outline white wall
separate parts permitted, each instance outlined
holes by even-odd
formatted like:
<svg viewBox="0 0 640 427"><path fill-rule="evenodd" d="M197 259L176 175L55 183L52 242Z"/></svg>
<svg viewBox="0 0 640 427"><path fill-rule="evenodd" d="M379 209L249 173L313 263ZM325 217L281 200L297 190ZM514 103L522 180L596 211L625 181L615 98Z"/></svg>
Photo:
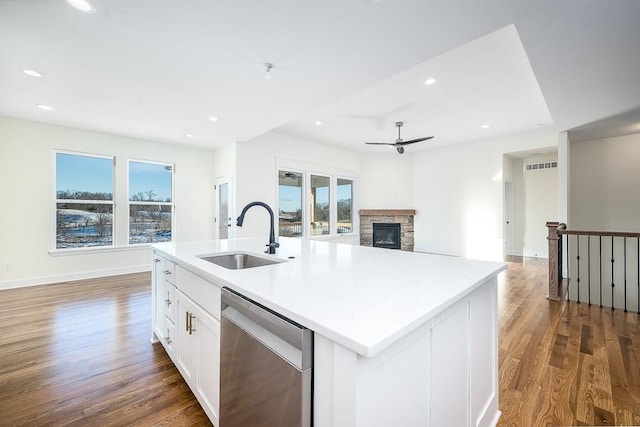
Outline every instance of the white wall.
<svg viewBox="0 0 640 427"><path fill-rule="evenodd" d="M640 232L639 214L640 210L640 134L570 144L570 213L570 228L575 230L620 231Z"/></svg>
<svg viewBox="0 0 640 427"><path fill-rule="evenodd" d="M355 153L274 132L270 132L248 141L237 143L237 150L236 159L237 163L235 212L238 216L244 206L253 201L261 201L266 203L275 210L277 205L277 163L288 162L304 163L309 167L317 166L318 170L329 172L352 171L357 174L360 169L360 156ZM267 211L255 206L248 215L242 228L234 226L236 237L251 236L268 236L269 217ZM340 238L354 244L354 239ZM355 200L358 200L357 187Z"/></svg>
<svg viewBox="0 0 640 427"><path fill-rule="evenodd" d="M478 259L501 260L503 256L503 173L503 154L557 145L557 133L544 131L499 138L476 143L429 150L414 155L414 204L417 211L415 221L415 250L465 256Z"/></svg>
<svg viewBox="0 0 640 427"><path fill-rule="evenodd" d="M33 122L0 117L0 158L4 161L0 172L0 199L3 207L0 211L0 266L7 266L7 271L0 267L0 288L31 285L146 270L150 270L150 250L146 248L127 249L59 256L49 255L55 244L54 225L54 149L59 149L116 156L116 216L117 220L114 235L117 246L127 246L127 158L175 163L175 240L182 241L211 238L213 234L213 151L159 143Z"/></svg>
<svg viewBox="0 0 640 427"><path fill-rule="evenodd" d="M524 246L524 256L546 258L548 257L548 242L546 238L548 233L546 222L555 220L558 212L558 168L546 168L544 169L524 170L524 179L525 213ZM524 167L530 164L557 162L557 155L550 156L537 156L524 159Z"/></svg>
<svg viewBox="0 0 640 427"><path fill-rule="evenodd" d="M361 155L360 184L360 209L414 209L413 194L413 161L411 155L400 155L394 150L385 154Z"/></svg>

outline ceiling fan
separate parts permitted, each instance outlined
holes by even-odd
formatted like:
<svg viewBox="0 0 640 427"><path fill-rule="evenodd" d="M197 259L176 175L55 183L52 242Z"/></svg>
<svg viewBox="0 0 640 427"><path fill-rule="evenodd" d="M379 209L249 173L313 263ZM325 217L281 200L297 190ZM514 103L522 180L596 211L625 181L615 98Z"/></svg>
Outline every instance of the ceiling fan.
<svg viewBox="0 0 640 427"><path fill-rule="evenodd" d="M402 126L404 122L400 121L395 123L395 125L398 129L398 137L394 143L377 143L365 142L365 144L374 145L387 145L395 147L399 154L404 154L404 146L407 145L423 141L428 140L433 138L433 136L414 139L407 141L403 141L400 136L400 131Z"/></svg>

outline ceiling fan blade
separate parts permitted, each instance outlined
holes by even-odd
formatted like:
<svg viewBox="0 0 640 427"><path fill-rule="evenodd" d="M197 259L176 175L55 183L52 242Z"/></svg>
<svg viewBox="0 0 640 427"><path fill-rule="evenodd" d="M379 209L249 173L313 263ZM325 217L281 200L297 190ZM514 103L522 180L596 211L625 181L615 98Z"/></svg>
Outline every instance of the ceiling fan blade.
<svg viewBox="0 0 640 427"><path fill-rule="evenodd" d="M372 145L397 145L394 143L379 143L365 142L365 144Z"/></svg>
<svg viewBox="0 0 640 427"><path fill-rule="evenodd" d="M419 142L432 139L433 138L435 137L431 136L429 137L419 138L407 141L399 142L396 143L396 145L402 146Z"/></svg>

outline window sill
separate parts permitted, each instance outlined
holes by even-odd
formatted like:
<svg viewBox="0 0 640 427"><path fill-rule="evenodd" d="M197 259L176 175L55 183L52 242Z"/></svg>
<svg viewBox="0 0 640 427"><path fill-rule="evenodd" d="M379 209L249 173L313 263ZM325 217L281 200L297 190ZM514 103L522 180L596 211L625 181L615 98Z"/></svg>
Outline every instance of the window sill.
<svg viewBox="0 0 640 427"><path fill-rule="evenodd" d="M49 251L49 255L53 257L73 255L89 254L106 253L113 253L131 251L136 251L150 248L145 244L138 244L134 246L112 247L101 247L83 248L61 249L56 249Z"/></svg>

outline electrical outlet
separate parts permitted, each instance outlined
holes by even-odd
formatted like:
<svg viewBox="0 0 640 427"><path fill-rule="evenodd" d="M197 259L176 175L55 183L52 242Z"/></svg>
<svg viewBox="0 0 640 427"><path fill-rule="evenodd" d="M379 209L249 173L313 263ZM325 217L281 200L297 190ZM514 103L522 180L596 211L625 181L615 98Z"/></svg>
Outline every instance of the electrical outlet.
<svg viewBox="0 0 640 427"><path fill-rule="evenodd" d="M0 271L8 271L9 267L8 269L8 265L0 265Z"/></svg>

